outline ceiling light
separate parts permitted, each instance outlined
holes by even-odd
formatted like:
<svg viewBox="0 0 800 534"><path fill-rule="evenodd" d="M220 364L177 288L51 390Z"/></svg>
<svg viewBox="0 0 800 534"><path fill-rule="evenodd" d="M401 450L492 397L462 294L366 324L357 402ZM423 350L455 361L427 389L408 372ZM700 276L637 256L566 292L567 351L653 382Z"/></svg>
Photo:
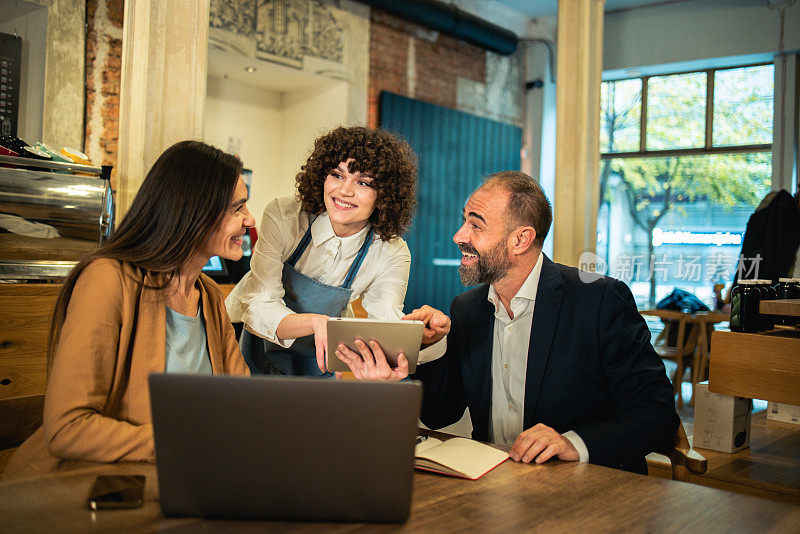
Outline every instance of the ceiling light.
<svg viewBox="0 0 800 534"><path fill-rule="evenodd" d="M248 67L244 67L244 70L249 73L255 72L256 71L256 67L252 66L246 66Z"/></svg>

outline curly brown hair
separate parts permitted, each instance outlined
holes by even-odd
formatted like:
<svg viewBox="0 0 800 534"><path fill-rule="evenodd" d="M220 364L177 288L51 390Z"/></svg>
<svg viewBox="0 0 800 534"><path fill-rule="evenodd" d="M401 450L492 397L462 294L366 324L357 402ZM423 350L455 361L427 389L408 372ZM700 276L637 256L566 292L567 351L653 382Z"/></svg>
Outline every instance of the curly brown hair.
<svg viewBox="0 0 800 534"><path fill-rule="evenodd" d="M360 126L337 128L315 140L313 151L296 176L297 197L305 211L315 214L325 211L324 198L324 180L339 164L352 158L349 168L349 172L360 172L373 178L372 186L377 192L375 207L369 220L375 233L384 241L401 236L409 228L416 205L416 157L408 144L400 138L386 131Z"/></svg>

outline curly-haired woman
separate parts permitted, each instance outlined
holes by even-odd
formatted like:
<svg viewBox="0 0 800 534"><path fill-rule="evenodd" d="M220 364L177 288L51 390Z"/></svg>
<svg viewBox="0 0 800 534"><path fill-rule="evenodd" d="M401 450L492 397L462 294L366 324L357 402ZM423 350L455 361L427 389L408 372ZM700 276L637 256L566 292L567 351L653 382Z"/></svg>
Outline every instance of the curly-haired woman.
<svg viewBox="0 0 800 534"><path fill-rule="evenodd" d="M408 144L388 132L362 127L340 127L315 140L313 152L296 176L297 195L276 198L264 210L250 269L225 302L233 322L243 322L246 327L241 346L252 373L330 376L325 366L326 322L330 316L352 316L351 302L359 298L369 317L377 319L397 319L401 317L410 268L410 251L401 236L410 224L415 206L416 159Z"/></svg>

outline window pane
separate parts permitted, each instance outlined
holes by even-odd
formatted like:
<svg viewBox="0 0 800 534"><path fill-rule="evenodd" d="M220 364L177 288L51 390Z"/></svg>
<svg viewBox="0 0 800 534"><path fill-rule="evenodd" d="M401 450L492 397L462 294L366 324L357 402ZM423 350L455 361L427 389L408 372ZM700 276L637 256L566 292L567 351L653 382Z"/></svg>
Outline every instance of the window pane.
<svg viewBox="0 0 800 534"><path fill-rule="evenodd" d="M773 64L760 66L721 70L715 72L713 140L715 146L766 144L772 143L774 68Z"/></svg>
<svg viewBox="0 0 800 534"><path fill-rule="evenodd" d="M705 143L706 73L691 73L653 77L648 81L647 150L655 150L702 147Z"/></svg>
<svg viewBox="0 0 800 534"><path fill-rule="evenodd" d="M605 271L629 284L640 307L650 307L677 287L693 293L713 308L713 285L718 282L729 286L733 278L741 249L741 243L748 219L760 201L770 191L771 169L771 153L750 153L662 158L614 159L601 161L601 177L604 164L610 168L598 220L598 263L606 267Z"/></svg>
<svg viewBox="0 0 800 534"><path fill-rule="evenodd" d="M641 111L641 79L630 79L617 81L603 82L601 88L601 108L600 149L601 153L639 151L639 135Z"/></svg>

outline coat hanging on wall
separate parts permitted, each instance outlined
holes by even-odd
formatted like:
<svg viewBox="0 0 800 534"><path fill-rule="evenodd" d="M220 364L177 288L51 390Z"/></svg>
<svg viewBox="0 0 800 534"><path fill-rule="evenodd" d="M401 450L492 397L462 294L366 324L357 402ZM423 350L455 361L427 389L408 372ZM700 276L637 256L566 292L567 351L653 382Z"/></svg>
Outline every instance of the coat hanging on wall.
<svg viewBox="0 0 800 534"><path fill-rule="evenodd" d="M800 242L800 213L797 200L784 189L767 195L748 220L741 251L742 264L739 269L738 277L769 279L775 281L779 278L788 276L793 266Z"/></svg>

